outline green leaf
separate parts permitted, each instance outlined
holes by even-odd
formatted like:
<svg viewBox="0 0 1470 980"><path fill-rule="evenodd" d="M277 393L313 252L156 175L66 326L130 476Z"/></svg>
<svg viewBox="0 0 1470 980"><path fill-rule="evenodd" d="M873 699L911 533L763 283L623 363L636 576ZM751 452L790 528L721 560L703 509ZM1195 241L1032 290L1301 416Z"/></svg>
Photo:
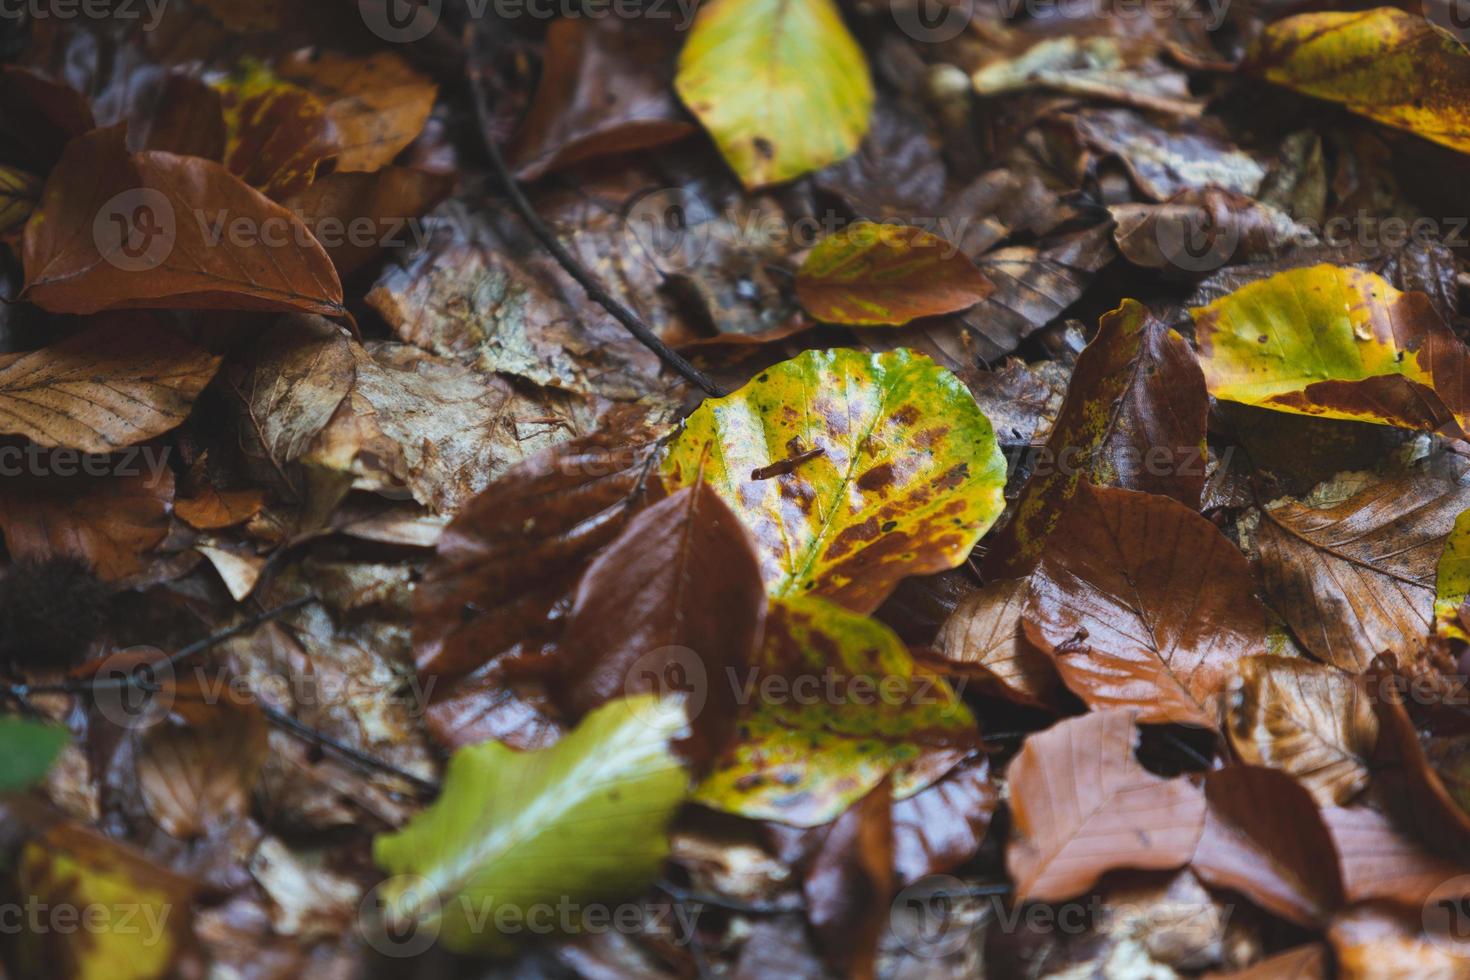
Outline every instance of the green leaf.
<svg viewBox="0 0 1470 980"><path fill-rule="evenodd" d="M772 602L765 642L756 666L744 676L730 678L747 708L739 724L739 736L695 793L695 801L718 810L800 826L814 826L831 821L893 773L895 799L913 795L977 745L978 729L973 715L943 678L916 664L898 635L882 623L818 598L793 597Z"/></svg>
<svg viewBox="0 0 1470 980"><path fill-rule="evenodd" d="M1207 306L1193 309L1201 363L1210 392L1220 399L1292 413L1360 421L1455 434L1470 420L1470 353L1441 320L1425 294L1400 292L1375 273L1325 264L1286 271L1245 286Z"/></svg>
<svg viewBox="0 0 1470 980"><path fill-rule="evenodd" d="M1460 623L1459 609L1470 594L1470 509L1460 513L1445 543L1444 550L1437 566L1435 611L1436 627L1438 635L1470 641L1470 635Z"/></svg>
<svg viewBox="0 0 1470 980"><path fill-rule="evenodd" d="M994 286L955 245L915 227L860 221L820 241L808 255L796 277L796 294L807 312L821 321L852 325L903 325L917 318L956 312L969 308L991 293Z"/></svg>
<svg viewBox="0 0 1470 980"><path fill-rule="evenodd" d="M680 97L710 133L724 157L748 190L793 179L854 153L868 128L875 94L864 54L846 27L833 0L714 0L701 6L692 31L680 55L675 87Z"/></svg>
<svg viewBox="0 0 1470 980"><path fill-rule="evenodd" d="M551 748L522 754L494 741L461 748L451 757L440 798L398 832L374 839L374 860L393 877L382 886L381 895L390 920L437 924L444 944L455 951L498 955L510 952L514 938L498 931L496 921L525 922L533 905L605 900L634 892L651 882L668 850L666 825L688 793L688 775L668 748L687 723L680 701L642 695L613 701L589 713L577 727Z"/></svg>
<svg viewBox="0 0 1470 980"><path fill-rule="evenodd" d="M1470 53L1454 37L1417 15L1387 6L1366 11L1308 13L1282 19L1265 28L1247 63L1271 82L1314 97L1344 104L1350 111L1465 152L1470 150Z"/></svg>
<svg viewBox="0 0 1470 980"><path fill-rule="evenodd" d="M24 789L38 782L45 777L55 759L69 740L69 731L63 727L11 717L0 717L0 792L8 792Z"/></svg>
<svg viewBox="0 0 1470 980"><path fill-rule="evenodd" d="M820 595L860 613L874 610L903 577L941 571L960 564L1002 511L1006 466L990 424L965 386L951 373L924 356L904 349L876 355L841 349L809 352L771 367L732 395L706 401L688 418L663 465L671 486L687 486L703 476L748 526L756 543L770 596Z"/></svg>

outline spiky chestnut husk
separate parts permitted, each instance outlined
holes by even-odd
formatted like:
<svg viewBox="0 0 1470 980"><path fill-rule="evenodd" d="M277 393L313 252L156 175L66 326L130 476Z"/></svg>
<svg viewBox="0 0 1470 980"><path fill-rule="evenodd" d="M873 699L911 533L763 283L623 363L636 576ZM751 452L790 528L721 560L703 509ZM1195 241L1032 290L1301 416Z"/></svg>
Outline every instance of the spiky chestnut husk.
<svg viewBox="0 0 1470 980"><path fill-rule="evenodd" d="M67 668L77 664L106 624L108 591L85 562L70 558L55 558L43 561L21 561L0 576L0 646L7 658L23 666L37 668Z"/></svg>

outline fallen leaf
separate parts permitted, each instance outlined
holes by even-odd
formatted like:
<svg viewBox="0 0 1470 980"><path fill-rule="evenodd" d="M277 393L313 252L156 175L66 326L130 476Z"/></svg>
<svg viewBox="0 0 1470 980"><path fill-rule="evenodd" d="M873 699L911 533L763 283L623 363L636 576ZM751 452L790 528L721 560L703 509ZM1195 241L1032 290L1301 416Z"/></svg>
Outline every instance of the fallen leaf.
<svg viewBox="0 0 1470 980"><path fill-rule="evenodd" d="M320 100L337 136L337 169L344 172L377 170L393 162L400 152L417 138L433 108L438 86L411 68L395 51L381 51L362 59L329 52L301 52L274 65L277 75L306 89Z"/></svg>
<svg viewBox="0 0 1470 980"><path fill-rule="evenodd" d="M216 530L241 524L256 516L265 507L266 493L260 489L222 490L209 484L199 493L186 499L176 499L174 507L175 514L191 526L200 530Z"/></svg>
<svg viewBox="0 0 1470 980"><path fill-rule="evenodd" d="M987 97L1042 87L1074 95L1123 103L1165 114L1188 117L1200 114L1201 106L1191 99L1185 74L1164 68L1155 58L1144 56L1112 37L1061 37L1040 39L1014 56L1002 55L991 60L972 74L971 81L976 93Z"/></svg>
<svg viewBox="0 0 1470 980"><path fill-rule="evenodd" d="M1239 659L1265 650L1265 610L1255 595L1249 564L1212 523L1170 498L1127 490L1087 487L1075 498L1035 569L1024 623L1027 637L1051 654L1066 685L1094 709L1123 706L1137 711L1140 722L1178 722L1213 729L1219 724L1219 704Z"/></svg>
<svg viewBox="0 0 1470 980"><path fill-rule="evenodd" d="M888 923L888 910L893 890L893 855L892 800L886 781L843 813L825 831L802 881L808 919L828 962L844 976L859 980L873 980L880 937Z"/></svg>
<svg viewBox="0 0 1470 980"><path fill-rule="evenodd" d="M825 322L865 326L886 325L900 326L916 318L954 312L971 307L991 292L993 287L957 247L918 228L859 221L820 241L808 254L796 278L796 293L807 313Z"/></svg>
<svg viewBox="0 0 1470 980"><path fill-rule="evenodd" d="M0 718L0 743L7 749L0 765L0 792L9 793L27 789L44 779L57 757L70 740L70 733L65 727L11 716Z"/></svg>
<svg viewBox="0 0 1470 980"><path fill-rule="evenodd" d="M906 886L932 875L948 874L974 857L984 840L994 814L1001 801L1001 793L988 759L981 757L960 764L935 783L892 805L893 862L897 885Z"/></svg>
<svg viewBox="0 0 1470 980"><path fill-rule="evenodd" d="M855 151L869 124L875 94L864 54L844 24L838 8L831 0L715 0L702 6L680 54L674 88L710 134L726 160L748 190L790 180L840 159Z"/></svg>
<svg viewBox="0 0 1470 980"><path fill-rule="evenodd" d="M281 200L308 187L316 178L319 167L336 153L336 136L327 118L325 106L311 93L282 79L262 63L247 61L232 75L213 84L219 94L226 141L220 161L234 174L272 199Z"/></svg>
<svg viewBox="0 0 1470 980"><path fill-rule="evenodd" d="M94 131L71 142L48 178L40 206L27 222L24 248L25 298L54 313L90 313L122 307L142 307L306 311L338 316L343 312L341 284L326 254L299 220L212 161L155 151L127 154L121 127Z"/></svg>
<svg viewBox="0 0 1470 980"><path fill-rule="evenodd" d="M1097 151L1118 156L1141 191L1152 200L1163 201L1184 191L1214 188L1247 196L1256 194L1267 170L1258 160L1201 124L1180 120L1167 127L1133 111L1121 109L1091 109L1078 113L1075 124L1080 137Z"/></svg>
<svg viewBox="0 0 1470 980"><path fill-rule="evenodd" d="M1082 484L1119 487L1169 496L1197 510L1206 475L1205 425L1209 402L1199 367L1186 342L1135 301L1125 300L1122 306L1101 318L1097 335L1078 358L1063 405L1041 455L1006 524L987 547L986 571L1016 575L1029 569L1040 556L1052 531L1072 506Z"/></svg>
<svg viewBox="0 0 1470 980"><path fill-rule="evenodd" d="M1221 399L1306 415L1374 422L1432 431L1444 428L1452 434L1470 420L1470 352L1440 319L1425 294L1399 292L1378 275L1340 266L1319 265L1284 272L1245 286L1207 306L1192 309L1203 370L1211 393Z"/></svg>
<svg viewBox="0 0 1470 980"><path fill-rule="evenodd" d="M0 235L5 235L23 226L40 202L43 185L42 179L28 172L9 166L0 166Z"/></svg>
<svg viewBox="0 0 1470 980"><path fill-rule="evenodd" d="M1279 769L1297 778L1322 806L1347 804L1364 792L1369 782L1368 763L1378 736L1378 724L1371 705L1356 678L1334 667L1299 659L1275 656L1254 656L1241 659L1228 701L1226 732L1237 754L1248 764Z"/></svg>
<svg viewBox="0 0 1470 980"><path fill-rule="evenodd" d="M388 166L371 173L332 173L321 177L285 201L324 247L341 277L346 279L360 270L384 249L409 244L410 233L416 230L415 222L448 194L454 185L454 177L405 168Z"/></svg>
<svg viewBox="0 0 1470 980"><path fill-rule="evenodd" d="M707 483L678 491L634 516L617 538L589 564L577 587L561 641L563 678L560 696L575 718L622 695L646 693L683 697L695 736L679 746L701 765L709 761L730 734L736 716L738 689L727 677L746 669L759 648L765 615L766 598L757 557L743 525Z"/></svg>
<svg viewBox="0 0 1470 980"><path fill-rule="evenodd" d="M1252 766L1233 766L1207 773L1203 782L1207 807L1204 829L1190 866L1209 885L1239 892L1270 912L1307 927L1319 926L1346 901L1338 868L1338 855L1311 795L1289 775L1275 770Z"/></svg>
<svg viewBox="0 0 1470 980"><path fill-rule="evenodd" d="M1458 612L1470 593L1470 509L1460 513L1445 541L1444 549L1436 566L1435 617L1436 632L1439 636L1470 640Z"/></svg>
<svg viewBox="0 0 1470 980"><path fill-rule="evenodd" d="M1327 807L1320 812L1340 857L1342 878L1347 899L1352 902L1383 899L1411 906L1421 906L1448 883L1460 877L1466 889L1463 896L1470 896L1470 868L1434 853L1424 845L1401 831L1382 813L1367 807Z"/></svg>
<svg viewBox="0 0 1470 980"><path fill-rule="evenodd" d="M1005 465L989 423L959 380L927 359L903 350L875 356L842 349L809 352L769 368L733 395L707 400L687 419L662 468L674 487L706 479L745 522L756 542L768 590L772 596L822 595L861 613L876 608L901 578L943 570L961 563L1001 511ZM752 472L817 448L823 453L770 480L752 479Z"/></svg>
<svg viewBox="0 0 1470 980"><path fill-rule="evenodd" d="M669 848L665 829L687 792L688 778L667 746L687 722L680 703L640 695L598 707L553 748L522 754L494 742L459 749L451 758L440 797L398 833L376 837L373 860L392 876L379 890L387 930L437 921L441 940L451 951L503 953L537 921L524 918L541 902L573 901L580 909L597 900L623 897L652 881ZM502 925L518 911L510 929Z"/></svg>
<svg viewBox="0 0 1470 980"><path fill-rule="evenodd" d="M1469 150L1463 97L1470 85L1470 57L1460 40L1418 14L1384 6L1364 11L1322 11L1284 18L1267 26L1250 53L1246 67L1271 82L1314 97L1343 104L1350 111L1462 151Z"/></svg>
<svg viewBox="0 0 1470 980"><path fill-rule="evenodd" d="M40 446L76 449L88 453L106 453L159 436L183 422L199 394L212 379L222 360L186 342L145 315L132 315L101 322L56 345L26 354L0 355L0 431L26 436Z"/></svg>
<svg viewBox="0 0 1470 980"><path fill-rule="evenodd" d="M1013 829L1006 853L1006 864L1014 881L1016 901L1063 901L1090 890L1105 872L1121 868L1169 869L1183 866L1193 854L1205 824L1205 794L1184 779L1165 780L1146 771L1134 757L1137 734L1134 712L1119 709L1098 711L1061 722L1027 739L1008 769Z"/></svg>
<svg viewBox="0 0 1470 980"><path fill-rule="evenodd" d="M1029 583L1024 579L1003 579L988 583L984 588L961 601L941 630L935 642L947 672L977 679L998 689L1006 696L1025 704L1043 707L1055 705L1062 694L1062 684L1050 657L1026 638L1021 624L1029 593Z"/></svg>
<svg viewBox="0 0 1470 980"><path fill-rule="evenodd" d="M266 720L254 703L225 700L177 724L174 720L150 727L142 734L137 765L138 786L150 816L170 835L182 839L195 838L246 813L268 749ZM180 683L180 696L206 694L202 678L191 693Z"/></svg>

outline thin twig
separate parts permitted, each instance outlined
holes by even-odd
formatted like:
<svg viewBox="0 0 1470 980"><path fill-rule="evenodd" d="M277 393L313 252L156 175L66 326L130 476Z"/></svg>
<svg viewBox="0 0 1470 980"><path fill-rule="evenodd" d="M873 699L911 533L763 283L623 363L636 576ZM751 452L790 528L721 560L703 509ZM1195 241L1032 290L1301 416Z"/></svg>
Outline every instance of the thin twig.
<svg viewBox="0 0 1470 980"><path fill-rule="evenodd" d="M259 704L260 710L268 721L298 737L329 750L365 767L394 776L405 781L421 792L430 795L437 795L441 788L439 783L410 773L391 763L373 756L320 731L269 705Z"/></svg>
<svg viewBox="0 0 1470 980"><path fill-rule="evenodd" d="M719 396L725 393L717 385L682 356L668 346L631 310L605 290L596 279L565 247L539 216L507 166L496 140L491 112L484 92L481 68L472 56L467 72L485 147L492 166L505 190L510 203L526 226L561 266L582 288L590 299L599 304L635 338L678 374L710 395Z"/></svg>
<svg viewBox="0 0 1470 980"><path fill-rule="evenodd" d="M777 915L800 912L802 907L798 905L787 906L747 903L717 895L696 892L663 878L654 884L656 888L664 892L680 904L693 904L718 908L723 910L752 915Z"/></svg>

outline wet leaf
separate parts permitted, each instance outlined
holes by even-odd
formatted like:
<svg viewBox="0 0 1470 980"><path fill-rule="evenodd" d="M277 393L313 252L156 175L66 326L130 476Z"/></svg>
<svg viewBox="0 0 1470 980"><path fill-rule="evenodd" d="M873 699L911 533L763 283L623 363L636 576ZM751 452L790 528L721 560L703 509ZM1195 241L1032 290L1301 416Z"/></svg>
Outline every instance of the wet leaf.
<svg viewBox="0 0 1470 980"><path fill-rule="evenodd" d="M202 711L189 704L193 716L150 727L142 736L137 772L140 792L150 815L169 835L183 839L197 837L244 814L266 758L268 749L266 720L254 703L226 700L218 704L207 704ZM197 696L207 691L201 679L190 693Z"/></svg>
<svg viewBox="0 0 1470 980"><path fill-rule="evenodd" d="M1361 673L1373 658L1386 651L1409 656L1433 633L1436 565L1455 520L1470 503L1470 486L1462 466L1437 464L1373 482L1344 500L1319 508L1290 500L1264 509L1258 534L1265 591L1305 648L1320 659L1352 673Z"/></svg>
<svg viewBox="0 0 1470 980"><path fill-rule="evenodd" d="M847 350L810 351L770 368L734 394L706 401L687 419L662 469L675 487L708 480L753 533L771 596L816 595L864 613L875 608L903 577L943 570L961 563L1001 511L1005 466L989 423L959 380L924 357L903 351L870 356ZM763 477L774 463L789 471Z"/></svg>
<svg viewBox="0 0 1470 980"><path fill-rule="evenodd" d="M1164 494L1197 509L1205 478L1205 426L1208 402L1200 370L1186 342L1135 301L1129 300L1100 320L1098 334L1078 358L1062 408L1047 439L1045 451L1015 505L1011 519L990 544L985 564L989 572L1015 574L1033 566L1051 533L1072 506L1083 483Z"/></svg>
<svg viewBox="0 0 1470 980"><path fill-rule="evenodd" d="M1207 884L1240 892L1262 907L1293 922L1309 927L1322 924L1345 900L1338 868L1338 855L1312 797L1292 777L1275 770L1251 766L1234 766L1206 773L1204 785L1207 808L1204 830L1190 865Z"/></svg>
<svg viewBox="0 0 1470 980"><path fill-rule="evenodd" d="M1321 810L1322 818L1330 833L1340 858L1343 883L1347 900L1357 902L1380 898L1412 906L1421 906L1445 885L1457 878L1465 878L1466 894L1470 894L1470 868L1434 853L1423 844L1401 831L1383 814L1367 807L1329 808Z"/></svg>
<svg viewBox="0 0 1470 980"><path fill-rule="evenodd" d="M666 826L687 792L688 778L668 747L687 722L679 702L642 694L597 708L553 748L522 754L494 742L459 749L451 759L440 798L399 832L374 839L374 861L392 876L380 889L388 929L397 923L438 921L440 940L453 951L506 954L515 937L497 931L495 913L520 912L519 924L532 905L568 900L579 904L625 897L651 882L668 850Z"/></svg>
<svg viewBox="0 0 1470 980"><path fill-rule="evenodd" d="M1182 121L1168 127L1152 122L1148 117L1123 109L1093 110L1078 113L1076 124L1080 137L1099 152L1115 155L1121 159L1135 183L1150 198L1161 201L1187 190L1211 187L1243 195L1254 195L1266 174L1266 168L1250 154L1243 152L1210 128Z"/></svg>
<svg viewBox="0 0 1470 980"><path fill-rule="evenodd" d="M995 580L961 602L941 630L936 640L936 646L948 672L976 679L999 688L1004 695L1024 703L1043 707L1056 704L1062 693L1062 684L1050 657L1025 637L1022 622L1030 587L1026 579Z"/></svg>
<svg viewBox="0 0 1470 980"><path fill-rule="evenodd" d="M989 294L994 288L957 247L918 228L859 221L822 240L808 255L796 277L796 293L806 311L821 321L854 325L901 325L920 317L950 313L969 308Z"/></svg>
<svg viewBox="0 0 1470 980"><path fill-rule="evenodd" d="M1000 800L1000 791L988 759L982 757L961 764L932 785L905 799L894 803L892 809L893 852L894 871L899 884L906 886L931 875L951 873L978 853Z"/></svg>
<svg viewBox="0 0 1470 980"><path fill-rule="evenodd" d="M409 66L397 52L382 51L361 59L330 52L299 53L274 65L277 75L311 93L325 106L325 114L336 134L337 170L343 172L375 171L389 164L420 134L434 104L438 86Z"/></svg>
<svg viewBox="0 0 1470 980"><path fill-rule="evenodd" d="M764 646L751 670L710 679L709 684L733 684L743 706L735 742L696 791L695 800L709 808L808 828L831 820L893 773L895 799L910 797L969 752L979 741L972 713L940 676L915 663L898 637L885 625L817 597L791 597L772 602Z"/></svg>
<svg viewBox="0 0 1470 980"><path fill-rule="evenodd" d="M615 698L638 693L683 694L695 736L680 747L703 765L730 735L737 708L737 687L726 680L733 673L744 673L760 645L766 602L757 556L742 524L707 483L680 490L632 518L620 536L586 568L577 589L560 644L563 658L562 698L576 718Z"/></svg>
<svg viewBox="0 0 1470 980"><path fill-rule="evenodd" d="M1377 274L1339 266L1321 265L1285 271L1245 286L1207 306L1193 309L1201 362L1209 389L1217 398L1289 412L1455 433L1470 417L1470 353L1441 320L1424 294L1399 292Z"/></svg>
<svg viewBox="0 0 1470 980"><path fill-rule="evenodd" d="M212 161L155 151L128 154L119 127L95 131L73 141L49 176L40 206L25 227L26 298L52 312L87 313L125 307L142 307L305 311L342 314L342 287L325 252L294 216L252 189ZM230 228L243 227L248 233L238 237Z"/></svg>
<svg viewBox="0 0 1470 980"><path fill-rule="evenodd" d="M1251 656L1238 662L1239 676L1232 685L1228 706L1226 731L1236 752L1246 763L1280 769L1297 778L1322 806L1347 804L1364 791L1369 781L1368 763L1378 736L1378 724L1371 705L1356 678L1336 668L1300 659L1272 656Z"/></svg>
<svg viewBox="0 0 1470 980"><path fill-rule="evenodd" d="M326 108L312 93L282 80L263 64L246 62L238 71L214 85L219 94L226 141L221 161L235 175L273 199L281 200L308 187L315 179L320 166L336 152L335 135L326 115Z"/></svg>
<svg viewBox="0 0 1470 980"><path fill-rule="evenodd" d="M844 24L837 6L830 0L715 0L702 6L679 58L675 87L678 94L711 135L729 165L748 189L790 180L841 159L855 151L869 124L875 94L864 55Z"/></svg>
<svg viewBox="0 0 1470 980"><path fill-rule="evenodd" d="M151 439L179 425L187 417L193 403L219 367L220 361L144 316L126 316L104 321L54 346L27 354L0 355L0 431L24 435L40 446L73 448L88 453L105 453Z"/></svg>
<svg viewBox="0 0 1470 980"><path fill-rule="evenodd" d="M1435 624L1438 635L1466 640L1470 640L1459 615L1460 608L1470 594L1470 509L1460 513L1445 541L1445 545L1436 568Z"/></svg>
<svg viewBox="0 0 1470 980"><path fill-rule="evenodd" d="M828 961L841 975L859 980L872 980L876 975L874 962L882 934L888 923L888 909L893 889L893 851L892 804L889 786L884 782L819 833L822 837L803 880L808 919Z"/></svg>
<svg viewBox="0 0 1470 980"><path fill-rule="evenodd" d="M455 180L450 176L391 166L369 173L333 173L317 179L308 187L285 202L319 238L341 277L347 278L374 259L382 249L407 245L418 228L414 223L449 193Z"/></svg>
<svg viewBox="0 0 1470 980"><path fill-rule="evenodd" d="M65 727L8 716L0 719L0 746L4 746L3 761L0 765L0 794L26 789L44 778L58 755L70 740L70 733Z"/></svg>
<svg viewBox="0 0 1470 980"><path fill-rule="evenodd" d="M1465 93L1470 86L1470 55L1457 38L1419 15L1387 6L1364 11L1327 11L1301 14L1269 24L1251 52L1249 67L1263 75L1266 80L1314 97L1341 103L1350 111L1460 150L1470 150L1470 137L1466 137Z"/></svg>
<svg viewBox="0 0 1470 980"><path fill-rule="evenodd" d="M1074 500L1033 574L1025 622L1027 637L1051 654L1067 687L1094 708L1132 707L1143 722L1173 722L1213 729L1218 724L1220 702L1238 660L1265 649L1265 610L1256 597L1247 559L1209 521L1169 498L1125 490L1088 487Z"/></svg>
<svg viewBox="0 0 1470 980"><path fill-rule="evenodd" d="M1015 883L1016 901L1061 901L1089 891L1105 872L1121 868L1169 869L1184 865L1195 851L1205 822L1205 794L1184 779L1165 780L1146 771L1133 756L1137 737L1133 711L1103 710L1065 721L1027 739L1008 771L1014 832L1007 848L1007 866Z"/></svg>

